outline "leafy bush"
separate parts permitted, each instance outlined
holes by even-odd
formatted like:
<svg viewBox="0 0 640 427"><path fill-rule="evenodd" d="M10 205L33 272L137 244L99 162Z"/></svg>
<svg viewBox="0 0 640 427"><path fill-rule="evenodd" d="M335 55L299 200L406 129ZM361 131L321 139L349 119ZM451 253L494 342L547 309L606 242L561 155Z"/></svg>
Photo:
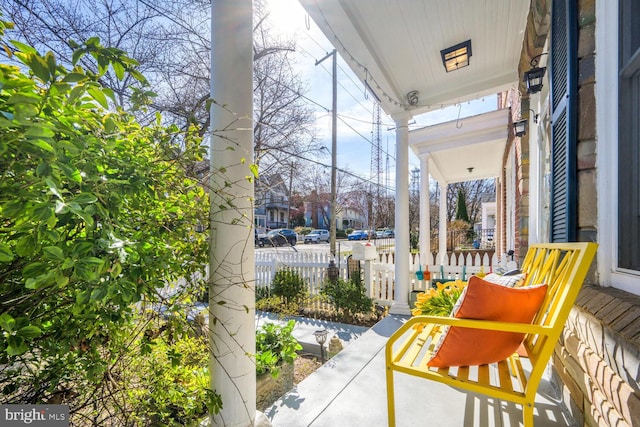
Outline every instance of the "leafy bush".
<svg viewBox="0 0 640 427"><path fill-rule="evenodd" d="M285 304L300 303L306 292L307 288L303 278L296 272L290 269L286 268L277 271L272 282L273 295L282 297Z"/></svg>
<svg viewBox="0 0 640 427"><path fill-rule="evenodd" d="M339 277L335 282L327 281L323 287L321 293L329 298L330 303L332 304L337 313L343 314L347 319L351 319L356 314L362 314L371 313L373 306L373 300L366 296L366 290L362 282L359 272L354 272L348 282Z"/></svg>
<svg viewBox="0 0 640 427"><path fill-rule="evenodd" d="M69 403L74 416L89 416L92 424L129 425L117 418L124 397L127 375L136 375L120 365L136 349L137 337L159 334L171 344L165 330L150 331L152 314L140 320L138 313L158 301L159 288L200 271L207 261L208 245L206 233L197 232L196 225L208 221L208 195L188 173L194 163L203 159L205 150L196 130L164 126L160 114L146 126L135 120L151 93L146 91L146 81L136 68L136 62L119 49L103 47L97 38L91 38L74 52L71 71L58 63L52 52L43 55L24 43L4 41L4 30L12 25L0 20L0 45L20 66L0 64L0 270L0 403ZM116 106L114 93L100 84L107 74L134 87L130 112ZM165 390L180 401L180 384L192 382L175 370L176 385ZM141 378L136 387L153 387L140 395L159 393L161 389ZM153 352L140 355L139 363L162 362ZM162 302L168 310L182 298L189 300L190 295L178 295ZM95 64L96 71L89 71L77 64L82 57ZM158 395L154 405L162 408L164 397Z"/></svg>
<svg viewBox="0 0 640 427"><path fill-rule="evenodd" d="M129 353L130 365L126 366L126 372L121 372L126 383L127 393L127 404L121 410L128 413L129 424L142 425L189 425L206 415L209 407L221 406L220 397L209 389L208 349L204 338L193 338L185 336L172 343L161 337L148 341L144 351L144 358L139 354Z"/></svg>
<svg viewBox="0 0 640 427"><path fill-rule="evenodd" d="M280 325L273 323L265 323L258 331L256 335L256 372L258 376L268 372L274 377L279 376L279 367L284 363L293 363L297 355L297 351L303 348L293 336L292 332L295 326L295 321L289 320L286 325Z"/></svg>
<svg viewBox="0 0 640 427"><path fill-rule="evenodd" d="M336 230L336 237L339 238L347 238L347 233L343 230Z"/></svg>
<svg viewBox="0 0 640 427"><path fill-rule="evenodd" d="M256 302L270 297L271 295L271 290L269 287L265 286L255 287L255 296Z"/></svg>
<svg viewBox="0 0 640 427"><path fill-rule="evenodd" d="M278 313L281 318L298 315L302 304L302 300L289 303L285 303L282 297L278 296L271 296L256 301L256 309L267 312Z"/></svg>
<svg viewBox="0 0 640 427"><path fill-rule="evenodd" d="M306 235L310 233L313 229L312 227L299 227L294 230L297 234L302 235Z"/></svg>
<svg viewBox="0 0 640 427"><path fill-rule="evenodd" d="M413 250L417 250L419 247L419 233L417 232L410 232L410 249Z"/></svg>

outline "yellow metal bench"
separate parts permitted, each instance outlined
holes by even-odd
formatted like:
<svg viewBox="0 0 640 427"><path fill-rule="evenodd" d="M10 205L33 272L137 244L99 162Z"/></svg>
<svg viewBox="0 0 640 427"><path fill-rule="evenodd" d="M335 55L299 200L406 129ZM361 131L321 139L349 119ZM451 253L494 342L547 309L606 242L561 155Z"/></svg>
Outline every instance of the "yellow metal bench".
<svg viewBox="0 0 640 427"><path fill-rule="evenodd" d="M527 274L524 285L547 284L548 288L544 301L531 324L501 322L430 316L414 316L392 335L386 345L386 376L389 426L395 426L394 372L408 374L443 383L458 388L517 403L523 406L523 422L525 427L533 426L534 403L537 390L548 362L589 269L597 248L596 243L554 243L531 245L520 269ZM490 330L525 333L524 345L531 364L531 370L526 372L521 363L520 356L516 353L501 362L471 367L432 368L426 365L442 332L441 325Z"/></svg>

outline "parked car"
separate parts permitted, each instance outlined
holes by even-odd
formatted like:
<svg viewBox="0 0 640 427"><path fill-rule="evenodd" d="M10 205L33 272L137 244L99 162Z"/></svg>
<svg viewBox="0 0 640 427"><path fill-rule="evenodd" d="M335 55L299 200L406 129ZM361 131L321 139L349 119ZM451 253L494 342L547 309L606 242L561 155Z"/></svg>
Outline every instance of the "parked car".
<svg viewBox="0 0 640 427"><path fill-rule="evenodd" d="M318 243L322 241L327 242L330 240L330 235L328 230L319 229L315 229L311 231L311 232L304 236L304 244L311 243Z"/></svg>
<svg viewBox="0 0 640 427"><path fill-rule="evenodd" d="M290 229L275 229L268 232L265 236L260 238L260 246L270 245L271 246L282 246L286 244L295 245L297 241L297 233Z"/></svg>
<svg viewBox="0 0 640 427"><path fill-rule="evenodd" d="M363 230L355 230L347 236L348 240L365 240L369 237L368 236L367 232Z"/></svg>
<svg viewBox="0 0 640 427"><path fill-rule="evenodd" d="M382 234L382 238L394 238L395 236L395 231L391 229L386 229L388 230L384 230Z"/></svg>

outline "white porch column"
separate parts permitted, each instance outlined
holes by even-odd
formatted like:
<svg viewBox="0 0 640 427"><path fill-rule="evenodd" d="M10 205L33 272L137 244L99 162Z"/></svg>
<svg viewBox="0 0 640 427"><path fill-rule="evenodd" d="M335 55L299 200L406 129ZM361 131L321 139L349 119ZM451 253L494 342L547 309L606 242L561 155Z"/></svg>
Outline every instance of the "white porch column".
<svg viewBox="0 0 640 427"><path fill-rule="evenodd" d="M443 265L446 258L447 246L447 183L439 183L440 192L439 215L439 252L441 255L438 261L440 265Z"/></svg>
<svg viewBox="0 0 640 427"><path fill-rule="evenodd" d="M419 211L420 219L420 229L419 240L421 259L421 263L426 265L431 260L430 231L430 199L429 176L429 169L428 165L429 157L429 153L420 158L420 207Z"/></svg>
<svg viewBox="0 0 640 427"><path fill-rule="evenodd" d="M410 277L409 270L410 244L409 221L409 177L408 146L408 122L410 115L406 113L393 117L396 125L396 179L395 183L396 191L395 218L396 240L395 253L395 280L394 301L390 310L392 314L410 315L409 299Z"/></svg>
<svg viewBox="0 0 640 427"><path fill-rule="evenodd" d="M219 425L244 427L253 425L256 411L256 379L255 362L250 355L255 354L255 258L253 244L253 183L245 177L252 175L248 165L253 162L252 41L253 0L217 0L212 2L211 97L216 101L211 108L211 188L209 306L210 371L212 388L222 396L223 407L219 415L210 415L211 425Z"/></svg>

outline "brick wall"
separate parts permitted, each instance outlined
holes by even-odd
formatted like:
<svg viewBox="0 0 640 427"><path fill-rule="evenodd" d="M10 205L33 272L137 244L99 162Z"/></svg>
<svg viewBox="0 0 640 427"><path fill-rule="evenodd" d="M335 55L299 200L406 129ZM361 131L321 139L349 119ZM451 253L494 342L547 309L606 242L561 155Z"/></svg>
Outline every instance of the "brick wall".
<svg viewBox="0 0 640 427"><path fill-rule="evenodd" d="M561 385L564 402L580 425L589 426L640 426L640 297L615 289L595 286L587 286L582 291L572 312L563 336L556 348L553 360L554 372Z"/></svg>

